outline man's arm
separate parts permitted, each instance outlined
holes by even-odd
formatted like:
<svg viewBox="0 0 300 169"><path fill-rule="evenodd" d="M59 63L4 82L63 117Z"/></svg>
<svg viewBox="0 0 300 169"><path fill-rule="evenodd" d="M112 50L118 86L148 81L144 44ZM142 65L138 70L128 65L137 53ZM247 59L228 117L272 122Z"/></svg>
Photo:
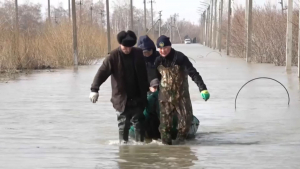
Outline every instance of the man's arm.
<svg viewBox="0 0 300 169"><path fill-rule="evenodd" d="M183 64L186 68L187 71L189 75L192 79L197 85L199 88L200 92L204 90L207 90L207 88L202 78L195 68L194 68L192 64L186 55L185 57L184 55Z"/></svg>
<svg viewBox="0 0 300 169"><path fill-rule="evenodd" d="M108 56L107 56L103 62L103 63L98 70L98 71L94 78L93 82L91 86L91 91L94 92L98 92L99 90L99 88L107 79L112 73L112 59L110 55Z"/></svg>

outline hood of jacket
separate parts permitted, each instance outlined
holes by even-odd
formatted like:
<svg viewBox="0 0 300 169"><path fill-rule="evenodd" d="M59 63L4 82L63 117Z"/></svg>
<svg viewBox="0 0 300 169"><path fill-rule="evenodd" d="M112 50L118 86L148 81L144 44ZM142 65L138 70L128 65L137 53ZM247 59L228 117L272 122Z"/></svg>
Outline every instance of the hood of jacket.
<svg viewBox="0 0 300 169"><path fill-rule="evenodd" d="M157 56L159 55L157 51L156 52L156 47L154 42L146 35L142 36L141 35L138 41L138 47L142 49L143 50L149 50L147 51L153 50L153 54L151 56L147 57L145 57L146 62L152 62L150 63L154 64L154 62Z"/></svg>

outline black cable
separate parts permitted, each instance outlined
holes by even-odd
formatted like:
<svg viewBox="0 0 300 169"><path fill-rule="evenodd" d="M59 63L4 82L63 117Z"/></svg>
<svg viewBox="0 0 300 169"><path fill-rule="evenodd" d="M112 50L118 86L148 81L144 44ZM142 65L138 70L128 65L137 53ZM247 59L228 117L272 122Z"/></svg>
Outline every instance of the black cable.
<svg viewBox="0 0 300 169"><path fill-rule="evenodd" d="M288 106L290 103L290 98L289 93L285 86L283 84L276 80L272 78L266 77L259 77L257 78L253 78L255 79L250 80L241 87L236 96L235 101L235 110L236 108L236 102L238 95L243 87L252 81L259 79L269 79L277 82L282 85L285 89L287 93L288 97Z"/></svg>

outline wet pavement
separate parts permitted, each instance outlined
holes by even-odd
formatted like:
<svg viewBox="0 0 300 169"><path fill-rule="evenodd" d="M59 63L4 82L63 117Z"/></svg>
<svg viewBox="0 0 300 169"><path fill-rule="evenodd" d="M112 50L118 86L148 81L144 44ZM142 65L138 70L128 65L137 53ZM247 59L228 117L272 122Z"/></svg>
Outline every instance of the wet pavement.
<svg viewBox="0 0 300 169"><path fill-rule="evenodd" d="M118 145L118 133L116 113L110 102L111 93L110 78L101 86L99 91L100 97L96 105L89 102L90 85L99 65L80 67L78 71L69 69L35 73L22 76L15 80L0 84L0 169L69 168L91 169L114 168L128 169L137 168L253 168L273 168L299 168L300 162L300 86L295 67L291 72L286 72L284 67L278 67L268 64L250 64L241 59L228 57L220 54L200 45L191 44L189 45L174 45L174 48L186 54L202 76L212 97L207 103L203 101L195 83L190 79L190 91L195 115L200 121L200 126L195 140L188 141L185 145L165 146L158 142L142 145ZM275 81L263 79L253 81L243 88L238 97L236 111L234 103L237 92L247 81L258 77L268 77L276 79L286 87L290 96L290 103L288 107L288 96L284 88Z"/></svg>

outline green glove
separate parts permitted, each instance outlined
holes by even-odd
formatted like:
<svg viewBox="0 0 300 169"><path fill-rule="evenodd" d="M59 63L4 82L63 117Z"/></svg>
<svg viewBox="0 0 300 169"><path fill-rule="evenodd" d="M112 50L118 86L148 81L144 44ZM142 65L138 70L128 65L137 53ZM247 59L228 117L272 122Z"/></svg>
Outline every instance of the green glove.
<svg viewBox="0 0 300 169"><path fill-rule="evenodd" d="M210 95L208 91L207 90L203 90L202 92L201 90L201 95L204 100L207 101L210 97Z"/></svg>

